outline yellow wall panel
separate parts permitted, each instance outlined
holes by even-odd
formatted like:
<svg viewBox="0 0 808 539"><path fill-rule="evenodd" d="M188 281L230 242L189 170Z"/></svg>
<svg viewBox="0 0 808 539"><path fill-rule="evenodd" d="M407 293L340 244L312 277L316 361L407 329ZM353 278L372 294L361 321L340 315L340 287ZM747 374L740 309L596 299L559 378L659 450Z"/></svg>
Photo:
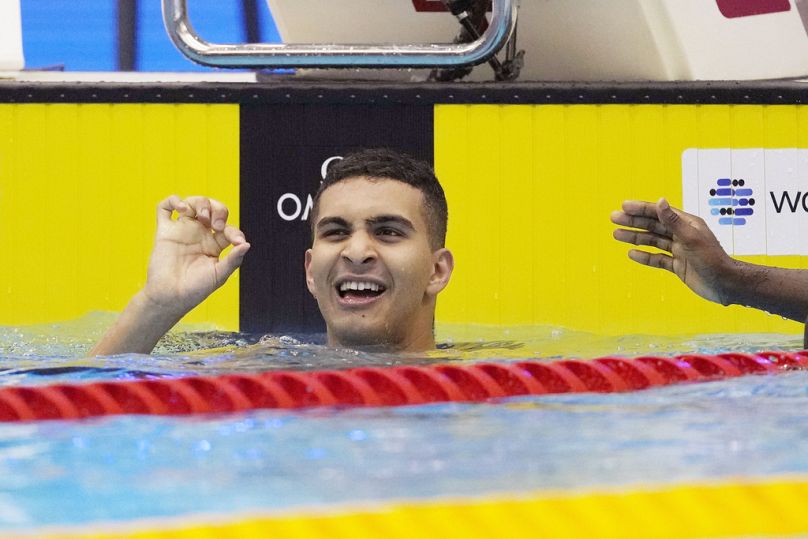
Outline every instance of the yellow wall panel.
<svg viewBox="0 0 808 539"><path fill-rule="evenodd" d="M528 134L533 140L533 152L532 175L522 177L545 177L553 179L544 185L512 179L517 185L527 183L531 185L532 199L523 199L526 204L518 210L532 218L533 224L530 236L533 244L541 249L536 251L519 249L520 261L532 271L532 288L534 292L532 317L523 320L540 320L555 309L563 310L566 306L563 287L565 276L563 265L556 262L565 256L566 248L563 236L559 231L565 225L556 221L554 207L563 200L563 195L566 160L552 158L563 151L565 145L564 118L564 106L543 107L533 107L533 134ZM471 313L470 320L479 321L475 313ZM443 163L435 163L440 172Z"/></svg>
<svg viewBox="0 0 808 539"><path fill-rule="evenodd" d="M503 230L522 236L532 237L536 233L530 213L520 211L525 199L532 200L534 195L530 186L522 190L517 182L506 181L509 178L522 177L531 173L533 166L533 159L531 139L529 135L533 130L533 117L528 106L514 106L503 110L503 120L508 126L502 137L502 159L499 164L504 181L499 184L499 208ZM500 289L505 290L516 290L516 293L503 294L499 307L501 320L504 313L521 312L521 316L533 317L533 305L529 299L534 295L532 275L533 271L532 264L515 264L510 261L515 254L500 250ZM502 245L498 242L501 250Z"/></svg>
<svg viewBox="0 0 808 539"><path fill-rule="evenodd" d="M451 212L448 241L457 258L455 277L439 303L438 318L441 322L501 325L551 325L604 334L649 333L664 335L718 332L800 332L796 323L741 307L724 307L705 301L688 290L673 274L637 265L626 258L628 247L613 240L609 214L626 199L656 200L664 195L675 205L682 206L682 153L686 148L807 147L808 137L800 127L808 125L807 108L794 106L668 105L437 105L435 114L436 168L446 190ZM748 261L785 267L805 267L805 257L744 257Z"/></svg>
<svg viewBox="0 0 808 539"><path fill-rule="evenodd" d="M469 135L466 128L467 122L467 109L463 107L443 107L436 110L436 125L444 125L445 129L435 132L435 162L452 162L454 172L459 180L453 183L444 182L446 197L450 201L464 196L465 188L462 179L471 175L476 162L467 160L466 148ZM470 211L456 211L456 208L450 205L448 221L449 232L453 229L466 230L476 230L483 228L478 225L472 226L472 222L476 217L475 213ZM476 241L471 234L455 234L451 244L456 266L462 266ZM452 277L451 287L469 291L472 285L472 272L455 271ZM455 301L454 308L459 312L469 311L469 294L456 294L452 297ZM478 178L479 182L484 182L485 178Z"/></svg>
<svg viewBox="0 0 808 539"><path fill-rule="evenodd" d="M11 285L17 264L8 262L16 251L16 234L10 234L6 228L0 232L0 237L2 241L4 257L3 263L0 263L0 312L11 312L14 307L12 303ZM0 145L7 148L13 141L13 108L0 106ZM13 177L15 173L15 155L11 152L0 152L0 177ZM14 195L10 182L0 182L0 214L3 214L7 205L5 201Z"/></svg>
<svg viewBox="0 0 808 539"><path fill-rule="evenodd" d="M15 260L0 269L3 285L0 289L0 324L27 324L73 319L98 310L120 311L132 295L143 285L155 228L155 208L158 201L173 193L181 195L204 194L228 203L232 222L238 224L239 196L239 120L238 105L156 104L26 104L0 106L0 218L8 260ZM187 322L206 322L228 330L238 328L238 274L199 308L186 317Z"/></svg>
<svg viewBox="0 0 808 539"><path fill-rule="evenodd" d="M503 158L501 150L495 159L485 159L487 148L500 146L501 131L497 129L500 120L499 107L486 105L468 109L468 121L470 125L480 126L480 130L466 140L469 156L476 156L471 162L474 177L487 186L485 189L469 189L466 195L471 205L481 209L470 221L476 233L471 236L470 250L480 262L476 270L468 275L471 288L477 291L474 297L476 308L488 313L496 321L500 321L503 288L501 278L501 266L508 261L502 258L502 246L499 241L499 227L486 225L492 215L503 216L503 206L501 185L503 180L501 165Z"/></svg>

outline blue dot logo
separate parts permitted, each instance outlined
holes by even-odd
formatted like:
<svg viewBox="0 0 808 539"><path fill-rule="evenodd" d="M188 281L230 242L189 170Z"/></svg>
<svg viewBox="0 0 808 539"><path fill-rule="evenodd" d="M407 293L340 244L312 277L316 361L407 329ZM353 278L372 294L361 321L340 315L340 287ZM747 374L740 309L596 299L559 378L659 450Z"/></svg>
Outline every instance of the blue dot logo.
<svg viewBox="0 0 808 539"><path fill-rule="evenodd" d="M742 226L747 224L747 220L754 212L755 199L752 198L753 189L745 187L746 181L742 179L719 178L716 182L716 187L709 190L711 214L718 217L718 225Z"/></svg>

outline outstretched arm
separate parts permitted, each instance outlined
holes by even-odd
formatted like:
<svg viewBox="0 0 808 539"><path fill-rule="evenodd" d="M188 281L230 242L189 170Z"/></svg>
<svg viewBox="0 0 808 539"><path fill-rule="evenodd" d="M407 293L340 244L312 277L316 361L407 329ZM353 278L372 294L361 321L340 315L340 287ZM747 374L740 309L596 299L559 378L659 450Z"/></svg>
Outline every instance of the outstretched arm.
<svg viewBox="0 0 808 539"><path fill-rule="evenodd" d="M634 201L623 202L622 211L612 212L611 221L622 227L614 231L615 239L632 245L657 247L663 253L652 253L636 249L629 250L629 258L643 265L665 269L674 273L692 290L703 298L725 305L739 304L771 312L803 323L808 315L808 271L762 266L736 260L728 256L706 224L701 218L674 208L663 198L657 203Z"/></svg>
<svg viewBox="0 0 808 539"><path fill-rule="evenodd" d="M157 230L154 247L149 260L146 285L132 299L118 319L91 351L90 355L109 355L123 353L150 353L160 338L186 314L222 285L239 266L250 246L241 231L227 224L228 210L221 202L204 197L192 197L185 200L172 196L157 204ZM220 259L221 252L230 245L235 246L228 254ZM171 218L175 210L179 219Z"/></svg>

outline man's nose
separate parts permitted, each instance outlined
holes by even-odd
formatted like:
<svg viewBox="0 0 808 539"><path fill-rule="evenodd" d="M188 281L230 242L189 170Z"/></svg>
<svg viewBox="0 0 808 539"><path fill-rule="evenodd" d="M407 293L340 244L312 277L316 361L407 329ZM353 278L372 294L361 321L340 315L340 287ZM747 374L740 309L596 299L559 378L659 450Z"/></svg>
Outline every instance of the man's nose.
<svg viewBox="0 0 808 539"><path fill-rule="evenodd" d="M342 254L343 258L355 265L359 265L366 264L376 259L376 254L372 239L366 232L360 232L351 235L344 247Z"/></svg>

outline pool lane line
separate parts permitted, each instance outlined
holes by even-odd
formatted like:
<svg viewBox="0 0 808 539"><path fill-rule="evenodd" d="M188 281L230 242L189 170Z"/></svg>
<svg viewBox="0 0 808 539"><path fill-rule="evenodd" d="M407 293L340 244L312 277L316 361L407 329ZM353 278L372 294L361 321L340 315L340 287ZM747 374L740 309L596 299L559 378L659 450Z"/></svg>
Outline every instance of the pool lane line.
<svg viewBox="0 0 808 539"><path fill-rule="evenodd" d="M135 539L236 537L248 539L270 537L307 539L325 537L339 539L439 537L443 539L506 537L510 539L549 537L560 539L585 537L600 538L670 538L794 536L808 533L808 513L804 509L804 500L808 499L808 476L787 476L772 478L701 482L675 485L645 485L637 487L601 488L590 491L544 491L471 497L455 497L432 500L409 500L380 503L374 502L296 509L278 513L182 516L105 524L59 527L36 530L40 535L55 539L78 539L104 537Z"/></svg>
<svg viewBox="0 0 808 539"><path fill-rule="evenodd" d="M624 392L683 382L703 381L808 368L808 351L795 352L726 353L716 355L686 354L673 357L644 356L635 358L605 357L592 360L578 360L460 363L423 366L368 367L340 370L306 371L275 371L256 374L231 374L219 376L194 376L166 379L152 379L0 388L0 421L68 420L109 415L134 414L170 415L212 414L271 408L290 409L330 406L395 406L445 402L479 402L513 396L584 392Z"/></svg>

